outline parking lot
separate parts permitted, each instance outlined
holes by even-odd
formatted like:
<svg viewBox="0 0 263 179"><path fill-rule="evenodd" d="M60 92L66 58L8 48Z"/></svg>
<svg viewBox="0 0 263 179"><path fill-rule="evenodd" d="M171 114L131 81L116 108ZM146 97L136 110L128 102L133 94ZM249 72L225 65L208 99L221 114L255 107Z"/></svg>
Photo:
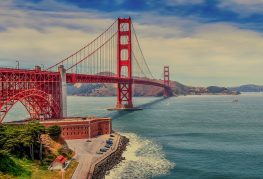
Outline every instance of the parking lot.
<svg viewBox="0 0 263 179"><path fill-rule="evenodd" d="M92 162L93 162L100 158L102 154L97 154L100 153L100 149L104 148L106 144L106 140L110 138L113 138L113 145L116 141L115 140L116 136L114 137L110 137L110 135L103 135L96 138L90 139L86 139L68 140L66 141L69 147L70 148L75 151L76 155L75 157L79 164L72 178L73 179L86 179L88 175ZM111 148L105 153L110 153L112 149Z"/></svg>

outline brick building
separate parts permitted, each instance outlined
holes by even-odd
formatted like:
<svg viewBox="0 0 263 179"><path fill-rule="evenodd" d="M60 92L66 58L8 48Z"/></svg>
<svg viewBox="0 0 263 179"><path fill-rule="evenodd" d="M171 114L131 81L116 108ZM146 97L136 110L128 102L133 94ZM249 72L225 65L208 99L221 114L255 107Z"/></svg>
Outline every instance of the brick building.
<svg viewBox="0 0 263 179"><path fill-rule="evenodd" d="M112 119L110 118L65 118L67 119L48 120L40 121L40 123L46 127L52 126L55 125L60 126L62 130L61 134L64 139L79 139L92 138L98 136L98 135L109 134L112 132Z"/></svg>

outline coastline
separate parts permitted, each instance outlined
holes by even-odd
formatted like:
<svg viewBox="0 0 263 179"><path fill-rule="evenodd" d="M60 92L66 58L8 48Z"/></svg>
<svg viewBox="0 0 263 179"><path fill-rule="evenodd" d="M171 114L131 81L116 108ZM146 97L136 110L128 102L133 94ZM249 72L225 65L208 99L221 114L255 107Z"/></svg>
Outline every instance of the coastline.
<svg viewBox="0 0 263 179"><path fill-rule="evenodd" d="M108 151L101 153L100 149L105 147L107 141L110 136L109 134L103 135L87 140L88 139L68 140L66 141L69 147L76 152L75 158L79 163L71 179L78 179L105 178L106 173L113 168L118 164L124 159L122 155L126 148L129 142L128 138L123 136L118 133L113 133L112 137L114 141L112 147Z"/></svg>
<svg viewBox="0 0 263 179"><path fill-rule="evenodd" d="M128 144L129 144L129 140L128 138L124 136L120 136L120 138L119 142L118 147L115 151L105 158L96 164L94 168L93 173L91 178L94 179L98 179L105 178L105 175L118 164L123 160L126 158L122 157L123 152L125 151Z"/></svg>

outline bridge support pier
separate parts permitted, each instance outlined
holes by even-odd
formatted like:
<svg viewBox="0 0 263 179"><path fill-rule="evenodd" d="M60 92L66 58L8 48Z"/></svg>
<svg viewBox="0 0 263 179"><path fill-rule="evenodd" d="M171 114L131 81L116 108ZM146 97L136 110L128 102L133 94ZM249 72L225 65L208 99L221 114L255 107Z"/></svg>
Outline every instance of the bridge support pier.
<svg viewBox="0 0 263 179"><path fill-rule="evenodd" d="M117 94L117 103L116 108L120 109L125 108L133 108L132 97L132 83L118 83ZM126 104L123 103L126 102Z"/></svg>
<svg viewBox="0 0 263 179"><path fill-rule="evenodd" d="M63 65L60 65L58 68L58 70L60 74L60 107L61 115L60 113L61 118L63 118L67 117L67 91L66 74L66 70Z"/></svg>

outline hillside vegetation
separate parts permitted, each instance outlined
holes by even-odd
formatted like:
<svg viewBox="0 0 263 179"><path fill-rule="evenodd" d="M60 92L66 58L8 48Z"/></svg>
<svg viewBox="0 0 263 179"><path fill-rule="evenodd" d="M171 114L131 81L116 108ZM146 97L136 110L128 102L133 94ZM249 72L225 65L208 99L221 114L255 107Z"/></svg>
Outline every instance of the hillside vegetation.
<svg viewBox="0 0 263 179"><path fill-rule="evenodd" d="M41 125L37 122L29 122L31 123L20 125L9 125L11 124L0 125L0 178L34 178L38 179L42 177L39 176L47 176L41 178L59 178L60 175L59 172L52 172L48 170L48 167L52 161L56 158L57 155L63 155L69 158L71 158L74 154L65 144L64 140L60 138L55 138L52 136L48 135L46 129ZM71 167L76 168L77 164L74 160ZM68 170L72 172L74 171Z"/></svg>

